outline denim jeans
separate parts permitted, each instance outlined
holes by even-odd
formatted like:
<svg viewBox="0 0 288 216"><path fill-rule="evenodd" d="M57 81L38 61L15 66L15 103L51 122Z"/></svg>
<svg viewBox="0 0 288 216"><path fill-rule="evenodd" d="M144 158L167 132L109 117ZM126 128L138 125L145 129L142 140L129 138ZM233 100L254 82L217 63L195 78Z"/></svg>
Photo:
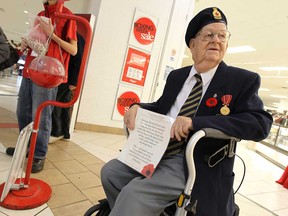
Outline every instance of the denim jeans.
<svg viewBox="0 0 288 216"><path fill-rule="evenodd" d="M35 114L37 109L39 105L45 101L50 100L55 100L57 93L57 87L53 88L44 88L39 86L34 83L29 79L23 77L19 91L18 97L17 112L16 110L18 121L20 131L27 125L34 120ZM51 125L52 119L51 115L53 110L53 106L48 105L42 110L39 125L37 138L35 147L34 158L40 159L44 159L46 156L51 129Z"/></svg>

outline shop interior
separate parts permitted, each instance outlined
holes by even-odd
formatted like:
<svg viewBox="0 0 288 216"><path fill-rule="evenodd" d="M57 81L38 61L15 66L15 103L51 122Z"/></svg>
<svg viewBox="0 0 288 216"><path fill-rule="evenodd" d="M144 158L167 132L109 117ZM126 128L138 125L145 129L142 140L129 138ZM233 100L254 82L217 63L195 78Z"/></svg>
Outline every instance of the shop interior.
<svg viewBox="0 0 288 216"><path fill-rule="evenodd" d="M266 139L257 144L248 143L247 146L252 149L261 156L271 162L282 170L287 166L288 150L288 64L287 60L288 52L287 28L288 24L288 0L280 0L276 2L264 2L260 0L253 1L219 0L213 0L207 1L199 0L195 0L195 14L208 5L221 5L221 8L229 19L228 28L232 35L229 43L229 47L225 58L225 62L231 65L244 68L259 73L261 77L261 87L259 90L259 95L263 100L265 109L273 115L274 122L269 135ZM16 49L20 48L21 37L26 31L29 24L29 16L26 12L34 14L41 10L41 4L35 4L35 0L26 0L19 2L19 0L11 0L9 1L2 1L0 7L0 14L1 26L12 45ZM25 62L25 53L22 53L20 58L17 64L0 72L0 79L4 80L10 77L15 81L17 76L21 77L21 71ZM72 0L65 3L71 10L80 13L89 13L90 1L82 1ZM193 64L189 49L184 49L182 66ZM269 206L268 201L260 202L264 210L257 209L257 213L267 210L265 205ZM75 142L83 138L75 136ZM256 197L252 195L249 197L249 201ZM102 161L107 160L98 155ZM273 211L272 206L269 211Z"/></svg>

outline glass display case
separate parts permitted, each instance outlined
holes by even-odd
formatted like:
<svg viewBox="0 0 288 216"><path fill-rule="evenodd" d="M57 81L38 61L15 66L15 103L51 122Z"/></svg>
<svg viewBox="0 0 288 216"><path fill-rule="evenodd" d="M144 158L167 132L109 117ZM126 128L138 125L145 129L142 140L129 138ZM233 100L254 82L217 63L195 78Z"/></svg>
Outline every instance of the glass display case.
<svg viewBox="0 0 288 216"><path fill-rule="evenodd" d="M275 147L285 151L288 153L288 126L286 126L278 124L273 124L271 128L270 132L268 136L265 140L261 141L264 142L266 144L271 145Z"/></svg>

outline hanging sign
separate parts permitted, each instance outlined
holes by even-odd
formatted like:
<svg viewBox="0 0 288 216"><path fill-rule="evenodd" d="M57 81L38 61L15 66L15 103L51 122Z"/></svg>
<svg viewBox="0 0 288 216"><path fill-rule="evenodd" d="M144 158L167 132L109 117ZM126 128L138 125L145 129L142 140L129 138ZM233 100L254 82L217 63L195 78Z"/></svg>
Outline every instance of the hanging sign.
<svg viewBox="0 0 288 216"><path fill-rule="evenodd" d="M134 22L134 35L137 41L142 44L144 45L148 45L154 42L155 37L156 33L156 27L152 20L146 17L142 17L140 18Z"/></svg>
<svg viewBox="0 0 288 216"><path fill-rule="evenodd" d="M117 109L119 113L120 113L123 117L125 113L133 103L139 103L140 101L140 100L137 94L133 92L129 91L127 92L125 92L118 97L117 100Z"/></svg>
<svg viewBox="0 0 288 216"><path fill-rule="evenodd" d="M144 86L145 81L148 68L150 59L150 54L128 47L127 55L122 75L122 81L140 86Z"/></svg>
<svg viewBox="0 0 288 216"><path fill-rule="evenodd" d="M129 45L145 51L152 52L153 45L156 38L157 27L158 23L158 18L152 16L147 14L136 8L135 13L132 24L128 43Z"/></svg>

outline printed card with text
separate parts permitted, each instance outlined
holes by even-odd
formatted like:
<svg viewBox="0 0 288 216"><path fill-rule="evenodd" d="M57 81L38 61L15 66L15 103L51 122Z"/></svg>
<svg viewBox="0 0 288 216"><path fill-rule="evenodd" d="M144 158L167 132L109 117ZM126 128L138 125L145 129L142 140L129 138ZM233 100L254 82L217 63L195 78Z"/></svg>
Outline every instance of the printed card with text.
<svg viewBox="0 0 288 216"><path fill-rule="evenodd" d="M163 115L143 109L139 108L137 114L135 122L135 128L131 131L126 144L119 155L117 159L121 161L137 171L146 177L150 178L154 172L166 149L170 139L170 131L173 123L175 119L165 115Z"/></svg>

